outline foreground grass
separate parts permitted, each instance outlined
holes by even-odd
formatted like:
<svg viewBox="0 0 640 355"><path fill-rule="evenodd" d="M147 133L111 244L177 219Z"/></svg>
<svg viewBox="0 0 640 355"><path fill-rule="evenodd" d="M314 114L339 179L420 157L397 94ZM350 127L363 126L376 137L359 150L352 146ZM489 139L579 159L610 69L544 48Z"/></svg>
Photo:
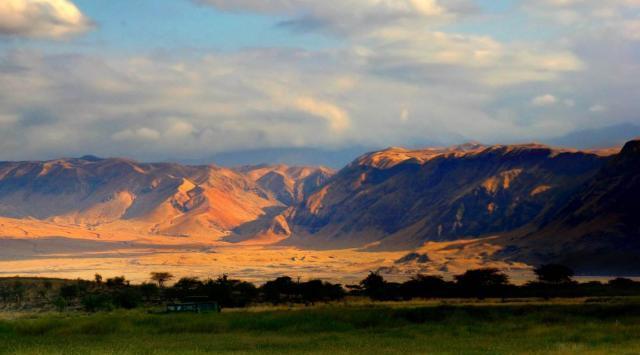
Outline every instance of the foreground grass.
<svg viewBox="0 0 640 355"><path fill-rule="evenodd" d="M414 303L390 305L336 305L297 310L263 310L224 312L220 314L184 314L154 315L138 311L95 314L43 315L23 316L10 320L0 320L0 354L164 354L253 353L290 354L309 353L354 354L438 353L449 354L512 354L516 353L535 354L640 354L640 302L628 300L623 302L601 303L572 302L564 304L497 304L493 303L444 305Z"/></svg>

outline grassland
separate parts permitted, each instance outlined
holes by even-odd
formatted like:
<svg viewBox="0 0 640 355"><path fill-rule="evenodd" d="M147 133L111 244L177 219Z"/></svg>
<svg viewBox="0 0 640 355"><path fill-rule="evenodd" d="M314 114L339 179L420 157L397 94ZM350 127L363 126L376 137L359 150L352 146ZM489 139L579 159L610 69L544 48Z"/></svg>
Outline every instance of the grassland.
<svg viewBox="0 0 640 355"><path fill-rule="evenodd" d="M441 301L401 303L346 303L305 308L256 308L212 314L150 314L141 310L92 314L70 313L28 314L0 314L0 354L202 354L206 353L329 354L383 354L414 353L471 354L640 354L640 298L612 299L503 303L499 301L469 302Z"/></svg>

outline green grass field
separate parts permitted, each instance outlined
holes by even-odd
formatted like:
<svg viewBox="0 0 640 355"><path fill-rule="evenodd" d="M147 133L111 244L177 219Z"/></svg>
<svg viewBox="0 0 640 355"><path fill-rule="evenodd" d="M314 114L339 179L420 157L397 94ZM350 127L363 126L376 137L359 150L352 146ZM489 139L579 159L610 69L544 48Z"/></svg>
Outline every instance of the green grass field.
<svg viewBox="0 0 640 355"><path fill-rule="evenodd" d="M326 305L303 309L251 309L239 311L227 311L220 314L148 314L142 311L123 311L93 314L5 314L0 323L0 354L165 354L250 353L287 354L313 353L324 354L387 354L410 353L475 354L640 354L640 302L636 299L615 299L595 302L580 300L545 302L506 303L494 302L447 304L436 302Z"/></svg>

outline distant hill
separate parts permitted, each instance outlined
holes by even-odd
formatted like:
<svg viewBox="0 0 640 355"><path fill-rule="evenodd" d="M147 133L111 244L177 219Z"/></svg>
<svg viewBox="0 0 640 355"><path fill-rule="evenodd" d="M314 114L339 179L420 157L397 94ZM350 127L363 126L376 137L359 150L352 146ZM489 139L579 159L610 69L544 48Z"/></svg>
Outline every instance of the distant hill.
<svg viewBox="0 0 640 355"><path fill-rule="evenodd" d="M233 229L269 214L269 211L285 209L288 201L282 198L284 192L280 186L266 184L242 172L214 166L189 166L165 163L142 163L119 158L102 159L91 156L38 162L0 162L0 216L17 218L33 218L52 221L57 223L90 226L108 224L145 233L179 236L203 236L214 238L229 235ZM307 182L319 184L324 180L312 178L316 172L325 170L305 167L304 172L292 168L283 172L288 184L292 184L304 194L313 189ZM297 180L308 177L305 183Z"/></svg>
<svg viewBox="0 0 640 355"><path fill-rule="evenodd" d="M190 164L214 163L221 166L230 167L234 167L250 165L275 165L304 166L323 166L335 169L341 168L351 161L355 157L377 148L372 147L355 146L339 149L295 148L280 148L225 152L216 154L210 157L193 161L183 161Z"/></svg>
<svg viewBox="0 0 640 355"><path fill-rule="evenodd" d="M615 125L592 129L579 130L560 137L543 140L544 143L554 146L563 147L569 147L581 149L606 148L611 147L620 147L626 142L640 136L640 125L636 125L629 123Z"/></svg>

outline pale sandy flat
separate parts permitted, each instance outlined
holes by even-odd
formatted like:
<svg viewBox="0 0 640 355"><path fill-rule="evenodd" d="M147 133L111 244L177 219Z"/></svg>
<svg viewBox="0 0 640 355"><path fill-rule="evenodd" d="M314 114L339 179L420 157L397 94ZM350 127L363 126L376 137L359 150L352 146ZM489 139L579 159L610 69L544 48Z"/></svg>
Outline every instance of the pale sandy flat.
<svg viewBox="0 0 640 355"><path fill-rule="evenodd" d="M498 267L509 273L515 281L531 277L530 268L523 264L491 261L490 254L498 250L496 246L476 240L467 240L445 243L428 243L414 252L429 255L430 263L401 263L396 262L411 251L372 252L355 249L329 250L304 250L288 247L231 244L215 238L195 237L172 237L159 235L139 234L122 225L93 227L75 226L32 220L5 219L0 219L0 276L38 276L91 279L97 272L106 277L122 275L136 282L146 281L151 271L171 271L176 277L193 276L203 278L216 277L222 274L251 281L258 282L284 275L303 279L318 278L350 284L359 281L370 271L380 271L389 280L404 280L418 273L441 274L448 277L474 267L493 266Z"/></svg>

